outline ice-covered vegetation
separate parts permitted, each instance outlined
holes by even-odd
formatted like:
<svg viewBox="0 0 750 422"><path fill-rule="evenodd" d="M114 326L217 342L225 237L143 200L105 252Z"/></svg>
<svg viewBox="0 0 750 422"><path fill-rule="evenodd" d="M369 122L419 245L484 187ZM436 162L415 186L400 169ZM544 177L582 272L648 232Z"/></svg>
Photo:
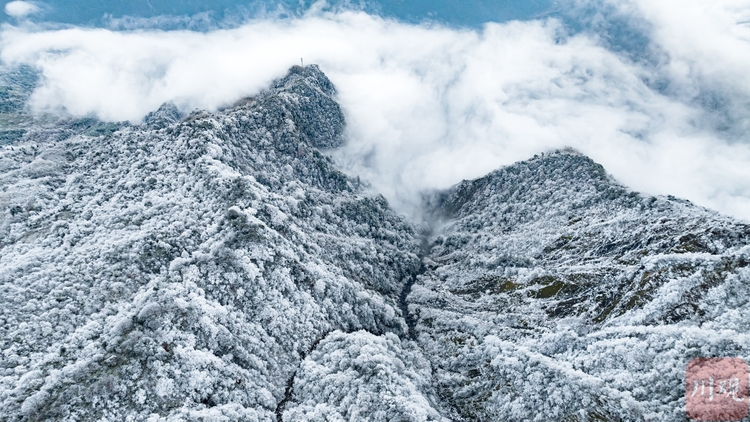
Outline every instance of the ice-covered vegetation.
<svg viewBox="0 0 750 422"><path fill-rule="evenodd" d="M684 367L692 357L750 355L748 284L750 280L750 227L676 198L656 198L632 192L612 181L601 166L572 151L557 151L499 170L485 177L464 182L433 200L437 215L448 222L437 233L425 263L427 270L418 280L409 296L410 308L418 316L417 333L436 370L439 385L462 416L470 420L678 420L684 417Z"/></svg>
<svg viewBox="0 0 750 422"><path fill-rule="evenodd" d="M750 227L681 200L640 195L615 183L598 164L572 151L550 152L432 196L426 206L433 233L391 211L386 200L356 178L341 173L324 151L344 143L345 122L332 85L316 66L296 67L266 91L214 113L196 111L185 117L169 103L149 115L141 125L107 124L90 119L74 119L29 126L0 150L0 420L413 421L482 420L679 420L684 418L684 368L690 357L749 355Z"/></svg>
<svg viewBox="0 0 750 422"><path fill-rule="evenodd" d="M273 420L290 378L313 345L332 331L402 334L406 329L397 302L403 280L419 267L414 229L390 211L384 198L365 194L358 181L342 174L312 145L333 146L342 141L343 115L331 97L334 88L314 66L296 70L269 91L216 114L197 112L175 123L174 111L166 105L142 126L126 126L113 133L97 136L83 134L48 142L30 140L3 147L0 235L0 331L0 413L10 420L141 420L151 417Z"/></svg>

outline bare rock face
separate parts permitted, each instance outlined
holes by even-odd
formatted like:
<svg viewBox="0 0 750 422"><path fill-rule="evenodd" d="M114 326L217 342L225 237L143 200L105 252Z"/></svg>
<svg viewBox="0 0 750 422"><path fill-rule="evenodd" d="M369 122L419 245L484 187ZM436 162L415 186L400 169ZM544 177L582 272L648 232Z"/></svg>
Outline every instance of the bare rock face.
<svg viewBox="0 0 750 422"><path fill-rule="evenodd" d="M345 121L332 84L317 66L295 67L266 91L215 113L197 111L185 116L168 103L147 117L142 125L70 119L29 126L0 150L0 421L120 420L313 421L680 420L685 417L684 368L690 358L712 356L750 357L750 226L680 200L637 194L613 181L599 164L571 150L547 153L435 194L426 206L427 223L411 222L393 212L383 196L370 194L358 180L339 171L324 150L343 145Z"/></svg>

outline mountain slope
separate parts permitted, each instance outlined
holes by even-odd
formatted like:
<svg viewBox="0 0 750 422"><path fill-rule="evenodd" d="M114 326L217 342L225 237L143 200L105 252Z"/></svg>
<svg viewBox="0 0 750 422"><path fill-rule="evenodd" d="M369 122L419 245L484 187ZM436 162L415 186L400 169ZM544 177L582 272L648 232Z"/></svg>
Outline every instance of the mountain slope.
<svg viewBox="0 0 750 422"><path fill-rule="evenodd" d="M419 266L414 228L391 212L383 197L369 195L359 182L337 171L316 148L340 145L344 121L329 80L314 66L295 68L269 90L218 113L195 112L182 120L168 104L150 116L144 126L124 126L112 133L79 134L59 140L28 135L24 141L2 148L0 244L0 345L3 355L0 371L0 420L144 420L148 418L232 420L276 420L298 366L315 345L333 331L340 337L365 329L374 341L386 333L403 334L406 329L397 303L402 284Z"/></svg>
<svg viewBox="0 0 750 422"><path fill-rule="evenodd" d="M345 122L331 83L315 65L295 68L265 91L214 113L198 110L185 117L170 103L149 114L141 126L73 118L28 125L0 151L0 421L117 420L306 421L685 420L684 366L692 357L737 356L749 359L750 226L684 201L635 193L616 183L599 164L568 149L544 154L435 194L426 205L433 234L391 211L385 199L354 178L341 173L323 151L343 145Z"/></svg>
<svg viewBox="0 0 750 422"><path fill-rule="evenodd" d="M600 165L573 151L556 151L501 169L477 180L463 182L433 201L436 212L446 220L425 260L426 272L419 277L409 297L411 312L418 316L416 329L421 344L436 367L441 388L466 420L584 420L588 419L661 420L679 419L684 411L684 369L689 358L705 356L748 356L750 344L748 329L750 266L750 227L681 200L652 197L632 192L613 181Z"/></svg>

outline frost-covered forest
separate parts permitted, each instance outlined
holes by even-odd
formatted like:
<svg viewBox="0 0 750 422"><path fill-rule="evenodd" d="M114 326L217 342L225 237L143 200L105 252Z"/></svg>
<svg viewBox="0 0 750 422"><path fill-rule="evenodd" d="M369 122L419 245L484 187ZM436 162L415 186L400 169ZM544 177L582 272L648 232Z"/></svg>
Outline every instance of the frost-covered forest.
<svg viewBox="0 0 750 422"><path fill-rule="evenodd" d="M411 311L418 315L417 337L437 373L438 387L462 416L470 420L685 420L685 365L695 357L750 356L750 293L750 227L678 199L653 197L632 192L612 181L601 166L573 151L556 151L499 170L477 180L464 182L432 200L444 222L433 238L431 251L425 260L426 272L420 276L409 298Z"/></svg>
<svg viewBox="0 0 750 422"><path fill-rule="evenodd" d="M345 143L345 121L332 84L316 66L296 67L262 93L214 113L197 110L185 117L171 103L148 115L142 125L103 123L91 119L33 120L17 105L31 76L23 72L4 77L13 82L2 99L4 132L13 131L0 152L0 421L102 421L310 421L685 420L684 367L691 358L702 356L750 357L749 320L750 226L672 197L652 197L632 192L611 179L602 167L574 151L553 151L426 197L424 221L412 221L392 211L385 199L354 175L343 174L326 152Z"/></svg>

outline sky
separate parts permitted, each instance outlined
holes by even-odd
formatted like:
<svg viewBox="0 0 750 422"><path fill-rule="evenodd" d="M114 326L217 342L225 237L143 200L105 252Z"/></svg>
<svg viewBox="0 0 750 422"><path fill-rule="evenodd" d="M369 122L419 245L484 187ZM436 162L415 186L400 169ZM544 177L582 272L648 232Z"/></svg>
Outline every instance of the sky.
<svg viewBox="0 0 750 422"><path fill-rule="evenodd" d="M157 7L168 2L151 0L152 12L144 12L134 0L93 17L65 18L60 2L12 2L5 4L6 17L0 33L0 59L7 65L29 64L43 75L30 103L34 110L136 122L164 102L171 101L187 112L196 108L213 110L259 91L303 58L306 63L317 63L338 88L338 97L348 120L347 145L332 154L348 172L370 181L400 212L416 213L421 193L483 175L495 169L557 148L572 147L601 163L620 182L636 191L680 197L750 222L750 12L750 0L568 0L564 2L415 2L407 9L398 1L364 4L354 7L323 3L245 4L216 1L208 12L203 2L172 2L182 7L162 13ZM465 14L456 13L456 4L465 4ZM69 4L105 4L75 0Z"/></svg>
<svg viewBox="0 0 750 422"><path fill-rule="evenodd" d="M284 17L299 16L309 9L316 0L211 0L207 1L187 0L47 0L43 2L5 1L1 4L11 4L11 9L25 7L21 4L34 6L37 17L45 21L90 26L103 26L121 19L190 16L197 17L202 24L209 22L219 26L225 20L234 23L247 17ZM456 25L477 27L488 21L500 22L515 19L527 19L551 13L558 9L557 0L407 0L328 0L329 6L348 6L386 17L396 18L405 22L417 23L429 19ZM206 28L200 24L191 28Z"/></svg>

